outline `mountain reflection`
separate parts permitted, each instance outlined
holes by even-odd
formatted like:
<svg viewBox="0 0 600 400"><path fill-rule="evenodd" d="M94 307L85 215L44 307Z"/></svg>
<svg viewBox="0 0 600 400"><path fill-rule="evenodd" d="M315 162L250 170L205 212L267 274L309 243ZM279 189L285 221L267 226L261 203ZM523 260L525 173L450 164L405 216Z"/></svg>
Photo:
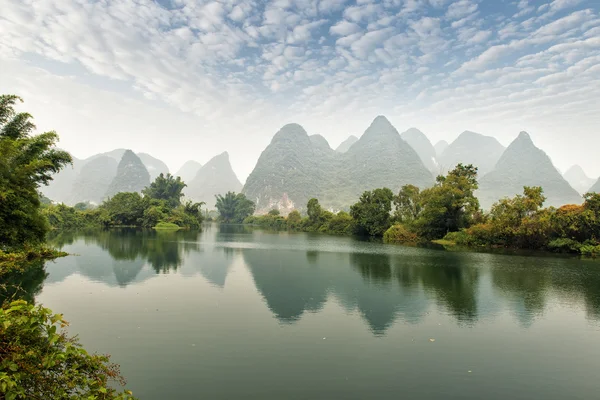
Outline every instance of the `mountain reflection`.
<svg viewBox="0 0 600 400"><path fill-rule="evenodd" d="M76 273L111 286L125 287L164 273L176 273L184 277L200 275L213 286L223 289L235 259L243 261L267 307L280 322L292 325L308 312L320 312L330 298L348 313L358 313L374 335L382 336L396 323L418 324L433 310L452 317L458 324L474 325L482 318L491 318L508 311L525 329L546 311L549 301L584 304L589 319L600 319L600 266L597 262L566 258L540 257L479 253L446 252L438 250L385 246L378 243L358 242L351 239L314 235L260 232L246 226L226 225L209 225L198 231L161 232L133 230L115 230L73 233L63 232L50 238L50 243L78 256L67 257L47 264L45 268L41 263L23 274L8 277L12 290L7 285L1 296L17 296L33 299L45 283L59 282Z"/></svg>

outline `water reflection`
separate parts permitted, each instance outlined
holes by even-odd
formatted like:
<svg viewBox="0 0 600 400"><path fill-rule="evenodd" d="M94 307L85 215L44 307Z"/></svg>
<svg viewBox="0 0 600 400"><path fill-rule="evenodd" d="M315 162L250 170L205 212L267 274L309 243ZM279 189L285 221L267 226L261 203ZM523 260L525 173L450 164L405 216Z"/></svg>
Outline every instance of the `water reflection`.
<svg viewBox="0 0 600 400"><path fill-rule="evenodd" d="M382 336L396 323L418 324L433 310L449 315L459 324L475 325L481 318L494 318L505 311L512 315L522 327L529 327L545 312L550 300L574 304L583 304L590 319L600 319L600 266L597 262L563 258L511 256L496 254L448 252L438 250L396 247L329 236L262 232L240 225L211 225L198 232L187 231L167 232L124 230L72 233L65 232L51 238L51 243L79 256L63 258L46 266L47 274L41 264L29 270L26 275L10 278L22 287L22 297L33 298L44 283L59 283L77 272L91 280L122 287L140 283L159 274L176 273L186 277L200 275L215 287L224 288L236 259L242 261L249 273L256 289L275 318L283 324L294 324L306 313L316 313L323 309L329 300L334 301L349 313L359 313L374 335Z"/></svg>

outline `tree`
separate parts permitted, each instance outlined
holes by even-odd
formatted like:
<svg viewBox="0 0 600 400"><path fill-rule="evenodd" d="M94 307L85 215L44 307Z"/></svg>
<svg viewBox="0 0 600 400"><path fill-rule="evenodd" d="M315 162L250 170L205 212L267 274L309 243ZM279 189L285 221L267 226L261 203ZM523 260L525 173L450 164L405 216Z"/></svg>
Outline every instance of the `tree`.
<svg viewBox="0 0 600 400"><path fill-rule="evenodd" d="M183 182L179 176L175 178L169 173L165 176L162 172L151 184L142 191L143 195L151 199L164 200L170 208L175 208L181 204L181 198L183 195L182 191L187 185Z"/></svg>
<svg viewBox="0 0 600 400"><path fill-rule="evenodd" d="M9 399L133 399L131 392L127 391L119 393L112 388L114 382L123 385L124 381L119 373L118 366L109 362L109 356L90 354L81 347L76 338L68 337L62 329L67 325L60 314L52 314L51 310L30 304L21 299L4 305L0 310L0 372L0 397Z"/></svg>
<svg viewBox="0 0 600 400"><path fill-rule="evenodd" d="M302 222L302 217L298 210L292 210L288 215L286 220L288 228L292 229L296 229L300 227L300 225Z"/></svg>
<svg viewBox="0 0 600 400"><path fill-rule="evenodd" d="M315 198L311 198L307 204L307 212L309 223L313 226L317 226L321 224L321 216L323 211L320 205L318 200Z"/></svg>
<svg viewBox="0 0 600 400"><path fill-rule="evenodd" d="M236 194L235 192L227 192L225 196L219 195L216 196L216 204L215 206L219 212L221 221L225 223L242 223L246 217L253 214L255 210L255 204L247 198L244 194L240 193Z"/></svg>
<svg viewBox="0 0 600 400"><path fill-rule="evenodd" d="M109 225L122 226L126 225L133 226L140 225L146 209L146 203L140 194L136 192L121 192L105 201L99 208L106 212L108 220L105 222Z"/></svg>
<svg viewBox="0 0 600 400"><path fill-rule="evenodd" d="M394 201L395 210L394 217L397 222L409 223L417 219L420 214L422 207L419 188L413 185L404 185L401 189L398 195L394 197L393 203Z"/></svg>
<svg viewBox="0 0 600 400"><path fill-rule="evenodd" d="M20 247L29 243L33 244L42 242L49 228L46 220L40 212L40 200L38 189L41 184L47 185L52 179L52 175L58 172L66 165L72 162L72 158L68 153L54 148L59 138L55 131L50 131L32 137L35 126L31 121L33 117L27 113L17 113L14 108L15 103L22 100L16 95L0 95L0 247L9 248Z"/></svg>
<svg viewBox="0 0 600 400"><path fill-rule="evenodd" d="M280 215L280 211L277 209L271 209L268 213L268 215L273 216L278 216Z"/></svg>
<svg viewBox="0 0 600 400"><path fill-rule="evenodd" d="M391 226L391 206L394 196L392 191L388 187L371 191L365 191L361 197L358 203L351 206L350 214L354 220L359 233L363 234L367 234L371 236L383 236L384 232Z"/></svg>
<svg viewBox="0 0 600 400"><path fill-rule="evenodd" d="M430 239L444 237L447 233L458 231L473 224L475 216L479 213L479 202L473 193L477 188L477 168L471 165L458 164L456 168L449 172L447 176L438 176L434 187L422 191L420 197L422 209L418 218L414 224L421 235Z"/></svg>

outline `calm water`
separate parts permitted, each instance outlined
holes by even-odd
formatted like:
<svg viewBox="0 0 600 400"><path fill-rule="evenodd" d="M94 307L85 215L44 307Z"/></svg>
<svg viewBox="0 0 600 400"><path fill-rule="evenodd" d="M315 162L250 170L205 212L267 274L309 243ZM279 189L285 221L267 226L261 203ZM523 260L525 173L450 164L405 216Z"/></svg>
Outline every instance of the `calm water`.
<svg viewBox="0 0 600 400"><path fill-rule="evenodd" d="M600 263L566 258L469 253L391 246L332 236L257 232L245 228L213 225L200 232L165 233L132 231L114 231L84 235L62 234L52 240L74 255L45 265L47 276L35 300L63 314L71 323L70 332L79 334L83 344L91 350L112 354L128 381L128 387L142 399L507 399L600 399ZM34 285L43 281L40 273Z"/></svg>

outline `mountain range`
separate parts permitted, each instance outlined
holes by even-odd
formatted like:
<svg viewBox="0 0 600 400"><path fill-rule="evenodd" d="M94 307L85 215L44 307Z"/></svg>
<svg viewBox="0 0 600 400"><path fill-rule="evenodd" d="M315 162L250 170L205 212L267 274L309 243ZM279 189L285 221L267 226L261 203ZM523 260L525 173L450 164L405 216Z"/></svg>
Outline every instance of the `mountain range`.
<svg viewBox="0 0 600 400"><path fill-rule="evenodd" d="M460 163L477 165L480 186L477 193L483 208L487 209L500 198L521 193L523 186L543 186L547 205L558 206L569 203L581 203L581 194L590 191L600 191L600 179L596 183L578 166L573 166L562 176L544 152L535 146L529 134L523 132L506 148L492 137L469 131L462 132L453 142L438 141L434 146L422 131L412 128L400 134L384 116L377 116L360 137L350 136L334 150L322 135L310 135L298 124L286 124L274 136L259 158L254 169L243 186L232 169L228 152L219 154L203 165L193 160L187 161L177 173L187 185L184 189L184 198L205 202L208 208L214 208L215 195L231 191L244 193L257 204L257 212L262 213L276 207L284 214L294 209L303 210L309 198L316 197L325 208L332 210L348 209L364 191L385 186L396 192L405 184L413 184L423 189L433 185L435 176L445 173ZM84 201L97 203L119 191L140 191L160 174L170 172L165 163L145 153L135 154L132 150L116 149L83 160L74 159L72 164L56 175L50 186L42 188L42 192L52 200L72 205Z"/></svg>

